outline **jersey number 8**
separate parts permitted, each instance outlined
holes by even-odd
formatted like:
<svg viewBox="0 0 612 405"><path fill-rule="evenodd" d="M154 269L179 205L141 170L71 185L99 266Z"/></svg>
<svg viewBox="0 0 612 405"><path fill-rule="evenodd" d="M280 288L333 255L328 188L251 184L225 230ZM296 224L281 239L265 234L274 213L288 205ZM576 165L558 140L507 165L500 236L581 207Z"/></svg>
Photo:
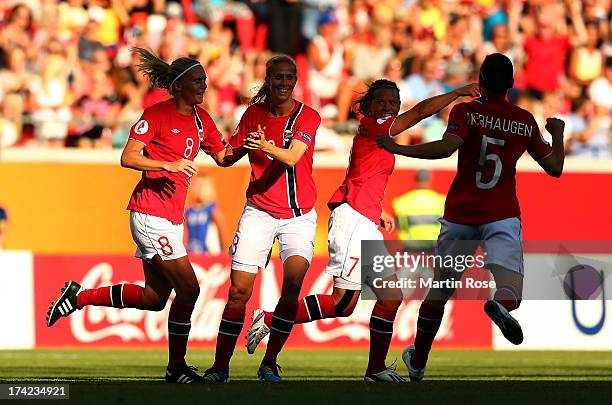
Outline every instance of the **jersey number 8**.
<svg viewBox="0 0 612 405"><path fill-rule="evenodd" d="M184 152L184 157L188 160L193 152L194 144L194 140L191 138L187 138L186 141L186 148Z"/></svg>
<svg viewBox="0 0 612 405"><path fill-rule="evenodd" d="M486 152L488 144L492 144L500 146L504 146L505 140L483 136L480 150L479 165L481 169L476 172L476 186L477 188L486 190L495 187L499 181L502 169L502 163L500 157L496 154L492 153L488 154ZM483 182L482 179L483 174L481 170L484 169L485 163L490 160L494 162L495 167L493 177L487 182Z"/></svg>

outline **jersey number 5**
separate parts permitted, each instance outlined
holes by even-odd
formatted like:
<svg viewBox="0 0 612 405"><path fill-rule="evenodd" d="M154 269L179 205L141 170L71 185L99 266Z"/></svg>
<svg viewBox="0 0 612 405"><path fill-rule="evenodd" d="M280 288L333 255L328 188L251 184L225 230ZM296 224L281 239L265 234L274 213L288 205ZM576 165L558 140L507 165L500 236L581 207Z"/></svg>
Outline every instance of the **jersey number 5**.
<svg viewBox="0 0 612 405"><path fill-rule="evenodd" d="M487 154L487 150L488 144L492 144L500 146L504 146L505 140L483 136L480 150L479 165L481 169L476 172L476 187L480 189L490 189L496 186L500 177L502 169L502 163L500 158L497 154L491 153ZM487 161L493 161L495 166L493 177L487 182L483 182L482 179L483 174L482 171Z"/></svg>

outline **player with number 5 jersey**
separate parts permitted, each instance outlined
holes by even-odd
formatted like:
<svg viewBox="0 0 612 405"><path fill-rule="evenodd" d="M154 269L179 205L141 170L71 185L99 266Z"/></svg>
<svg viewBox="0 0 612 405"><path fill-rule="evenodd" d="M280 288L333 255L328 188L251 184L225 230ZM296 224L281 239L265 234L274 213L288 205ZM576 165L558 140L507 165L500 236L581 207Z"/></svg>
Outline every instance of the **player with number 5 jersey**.
<svg viewBox="0 0 612 405"><path fill-rule="evenodd" d="M554 118L547 119L546 129L552 136L552 147L542 136L532 114L506 101L506 93L513 85L513 65L506 56L498 53L486 56L480 70L479 85L482 97L455 106L451 111L447 128L442 140L418 145L400 146L386 136L377 137L378 145L395 154L424 159L439 159L448 157L458 150L457 172L448 193L436 253L441 256L473 255L479 245L486 252L484 267L492 273L497 288L492 299L485 302L484 310L511 343L520 344L523 339L522 330L517 320L509 314L521 304L523 283L522 230L519 205L516 193L516 163L526 150L550 176L558 177L562 174L564 159L563 134L564 122ZM442 320L445 304L455 291L451 288L429 291L419 310L415 342L404 351L403 356L411 379L417 381L423 378L429 352ZM450 268L435 268L434 277L439 281L460 281L463 272Z"/></svg>
<svg viewBox="0 0 612 405"><path fill-rule="evenodd" d="M194 160L201 148L221 166L226 156L226 150L220 134L210 116L200 106L207 86L205 71L198 60L184 57L174 61L169 65L144 48L134 48L140 59L138 67L149 79L152 85L167 89L172 98L147 108L140 119L131 129L130 136L121 156L121 165L142 172L142 178L134 190L128 205L132 236L137 246L136 257L142 259L145 287L132 284L121 284L93 289L84 289L75 281L68 282L58 300L50 305L47 326L52 326L58 319L86 306L91 305L158 311L164 310L172 289L176 294L168 314L168 332L169 356L165 379L171 383L188 383L201 382L202 378L185 362L186 348L191 326L191 315L199 293L199 284L187 254L183 241L183 219L185 202L190 178L198 172Z"/></svg>

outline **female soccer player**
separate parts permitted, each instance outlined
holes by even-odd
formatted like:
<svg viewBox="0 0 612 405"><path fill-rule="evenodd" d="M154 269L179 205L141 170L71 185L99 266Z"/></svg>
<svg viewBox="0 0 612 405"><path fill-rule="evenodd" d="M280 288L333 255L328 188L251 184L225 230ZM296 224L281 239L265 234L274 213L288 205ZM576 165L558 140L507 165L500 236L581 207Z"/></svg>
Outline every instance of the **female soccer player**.
<svg viewBox="0 0 612 405"><path fill-rule="evenodd" d="M247 193L247 203L239 223L230 251L232 259L231 286L219 329L214 365L204 373L205 382L229 382L229 363L244 322L246 304L251 295L258 268L265 268L274 240L278 239L284 274L281 296L271 318L271 335L266 352L258 372L258 377L264 381L274 383L282 382L278 372L277 357L291 331L298 306L298 299L303 279L313 255L316 220L314 206L316 191L312 175L312 162L316 132L321 120L317 111L291 98L297 79L297 67L290 57L282 55L271 58L267 63L265 82L246 110L230 142L233 149L229 165L248 153L252 171Z"/></svg>
<svg viewBox="0 0 612 405"><path fill-rule="evenodd" d="M546 128L552 136L552 147L545 141L532 114L508 102L505 98L507 92L513 85L513 65L507 57L499 53L487 55L480 69L479 84L482 97L467 103L458 104L451 110L447 129L442 140L412 146L400 146L384 135L377 138L377 143L388 152L423 159L439 159L448 157L459 149L457 171L447 197L437 248L437 256L472 255L479 244L486 251L485 268L490 270L496 283L496 291L493 298L485 303L484 310L508 340L517 345L523 341L523 333L519 323L508 313L521 305L523 280L522 231L519 205L516 193L516 163L526 150L550 176L561 177L564 162L563 121L552 117L547 120ZM431 346L441 324L445 305L454 292L452 288L429 291L419 310L415 342L405 350L402 356L412 381L422 381ZM435 268L435 280L460 280L463 273L451 268Z"/></svg>
<svg viewBox="0 0 612 405"><path fill-rule="evenodd" d="M361 288L362 240L383 240L383 235L378 229L379 224L389 232L393 230L393 219L382 212L382 202L388 179L394 168L395 158L392 154L376 146L375 137L380 134L397 135L427 117L436 113L460 96L474 96L478 94L476 86L471 85L422 101L407 112L398 115L400 107L399 89L394 82L382 79L372 83L366 92L355 104L363 115L358 132L353 141L349 166L345 180L327 203L331 210L328 239L330 256L326 272L334 277L334 287L331 295L310 295L300 301L295 323L304 323L319 319L349 316L355 308ZM369 382L387 381L392 382L406 381L392 368L386 368L385 361L393 331L393 321L402 299L400 291L378 290L373 288L377 294L378 299L373 310L370 322L370 354L365 380ZM267 334L272 323L270 314L256 309L253 318L253 323L247 336L247 350L252 353L258 344ZM383 274L384 278L396 276L389 274Z"/></svg>
<svg viewBox="0 0 612 405"><path fill-rule="evenodd" d="M142 178L134 190L129 203L131 233L137 246L136 257L142 259L145 281L145 288L132 284L122 284L84 291L76 281L67 282L58 300L50 305L47 322L51 327L58 319L88 305L92 305L160 311L164 308L173 288L176 294L169 311L168 324L169 360L166 371L166 383L191 383L203 380L184 360L191 323L190 318L199 293L199 285L183 244L183 220L185 200L190 178L198 172L193 160L201 148L220 165L225 157L225 148L220 134L210 116L198 104L202 103L206 86L206 74L199 61L189 58L179 58L169 65L145 49L135 48L141 62L138 66L154 86L167 89L173 98L146 108L140 120L131 128L130 136L121 156L121 166L142 171Z"/></svg>

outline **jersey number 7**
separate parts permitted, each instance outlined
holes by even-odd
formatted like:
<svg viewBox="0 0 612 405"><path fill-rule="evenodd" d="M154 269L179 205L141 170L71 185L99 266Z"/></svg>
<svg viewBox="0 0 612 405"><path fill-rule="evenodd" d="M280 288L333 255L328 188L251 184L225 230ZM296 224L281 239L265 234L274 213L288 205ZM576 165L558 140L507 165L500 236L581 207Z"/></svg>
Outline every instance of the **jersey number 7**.
<svg viewBox="0 0 612 405"><path fill-rule="evenodd" d="M489 137L483 135L480 151L479 164L481 169L476 172L476 187L480 189L490 189L496 186L500 177L502 169L502 163L500 157L494 153L487 154L486 151L489 143L500 146L504 146L505 140ZM481 170L483 170L487 160L488 162L489 160L494 162L495 167L493 177L487 182L483 182L482 179L483 174Z"/></svg>

